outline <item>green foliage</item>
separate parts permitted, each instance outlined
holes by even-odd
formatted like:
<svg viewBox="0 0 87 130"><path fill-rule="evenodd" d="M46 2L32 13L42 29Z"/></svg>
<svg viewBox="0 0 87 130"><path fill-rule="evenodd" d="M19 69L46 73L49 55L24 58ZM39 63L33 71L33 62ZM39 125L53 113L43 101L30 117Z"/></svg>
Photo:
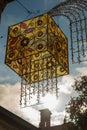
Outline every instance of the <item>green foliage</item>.
<svg viewBox="0 0 87 130"><path fill-rule="evenodd" d="M75 79L75 81L74 85L71 86L75 89L76 93L77 91L77 96L72 98L71 99L66 109L66 110L70 115L70 120L74 122L78 127L79 128L85 130L85 127L87 130L87 76L83 76L79 79Z"/></svg>

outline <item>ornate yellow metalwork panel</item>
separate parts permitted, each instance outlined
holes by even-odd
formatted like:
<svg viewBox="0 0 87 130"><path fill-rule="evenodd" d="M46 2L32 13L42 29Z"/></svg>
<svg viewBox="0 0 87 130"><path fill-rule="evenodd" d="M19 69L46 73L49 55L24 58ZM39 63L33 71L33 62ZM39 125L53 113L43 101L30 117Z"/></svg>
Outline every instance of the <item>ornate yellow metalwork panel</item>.
<svg viewBox="0 0 87 130"><path fill-rule="evenodd" d="M13 25L9 27L8 36L7 47L5 63L20 76L24 79L29 83L40 82L38 81L45 80L51 78L55 78L59 76L65 75L69 73L68 60L68 42L66 37L62 31L52 18L51 16L47 14L43 14L43 15L36 17L20 23Z"/></svg>

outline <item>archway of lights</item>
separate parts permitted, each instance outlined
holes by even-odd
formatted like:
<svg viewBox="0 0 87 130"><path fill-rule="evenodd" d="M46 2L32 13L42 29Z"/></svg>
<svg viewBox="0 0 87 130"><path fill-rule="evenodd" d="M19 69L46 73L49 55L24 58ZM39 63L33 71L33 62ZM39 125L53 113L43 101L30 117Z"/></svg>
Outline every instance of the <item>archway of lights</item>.
<svg viewBox="0 0 87 130"><path fill-rule="evenodd" d="M70 22L70 27L71 43L71 51L72 59L72 63L79 63L85 61L87 61L87 0L68 0L66 1L61 3L55 7L51 10L49 12L50 15L55 16L64 16L68 18Z"/></svg>

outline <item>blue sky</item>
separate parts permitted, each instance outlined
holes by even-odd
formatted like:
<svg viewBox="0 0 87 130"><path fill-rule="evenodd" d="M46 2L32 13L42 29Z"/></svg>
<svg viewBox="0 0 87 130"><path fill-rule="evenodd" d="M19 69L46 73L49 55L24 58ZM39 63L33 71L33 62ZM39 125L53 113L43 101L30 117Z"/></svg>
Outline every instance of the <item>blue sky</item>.
<svg viewBox="0 0 87 130"><path fill-rule="evenodd" d="M39 118L39 112L37 107L35 108L20 109L19 101L20 99L20 77L12 71L9 67L5 65L4 61L5 61L6 48L7 38L8 28L9 26L17 23L31 18L39 15L44 13L48 11L56 5L65 0L19 0L26 8L32 12L33 12L30 16L26 10L16 1L12 2L13 3L8 4L3 12L0 27L0 36L3 36L3 38L0 38L0 105L10 110L26 120L32 122L38 126L37 118L38 120ZM63 31L66 35L68 39L69 61L69 75L59 78L59 86L60 84L59 95L58 103L57 105L53 111L53 115L52 120L53 125L57 124L61 122L62 122L64 113L65 111L65 105L73 94L73 89L71 86L71 84L73 84L75 76L76 77L78 77L82 75L87 75L87 62L82 63L78 64L72 64L71 58L70 43L70 38L69 21L64 17L58 17L57 20L58 20L58 24ZM31 116L34 111L36 115L36 118L32 118L31 120ZM30 113L28 116L28 112L30 111ZM60 119L57 118L60 117Z"/></svg>

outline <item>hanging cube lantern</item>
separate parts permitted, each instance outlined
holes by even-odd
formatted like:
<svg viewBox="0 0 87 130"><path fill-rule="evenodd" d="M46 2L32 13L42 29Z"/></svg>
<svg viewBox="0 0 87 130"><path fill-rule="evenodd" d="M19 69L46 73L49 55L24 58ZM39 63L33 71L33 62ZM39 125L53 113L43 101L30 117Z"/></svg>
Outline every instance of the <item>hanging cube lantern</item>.
<svg viewBox="0 0 87 130"><path fill-rule="evenodd" d="M46 80L50 78L54 78L65 75L69 73L68 58L68 42L66 37L59 27L52 18L49 14L44 14L42 15L17 24L10 26L8 32L8 37L7 46L5 63L21 77L29 83L31 84L39 81Z"/></svg>

